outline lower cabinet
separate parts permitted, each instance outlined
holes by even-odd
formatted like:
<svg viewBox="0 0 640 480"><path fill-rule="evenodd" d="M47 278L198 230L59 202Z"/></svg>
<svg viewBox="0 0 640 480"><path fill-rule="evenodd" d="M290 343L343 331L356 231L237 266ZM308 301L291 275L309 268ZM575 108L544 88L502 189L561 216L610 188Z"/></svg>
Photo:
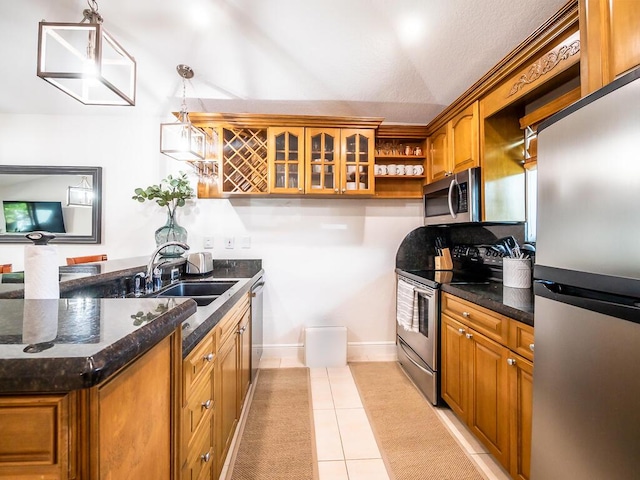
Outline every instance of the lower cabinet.
<svg viewBox="0 0 640 480"><path fill-rule="evenodd" d="M179 378L178 370L181 362L181 335L178 330L100 385L57 395L0 395L0 479L112 479L135 478L172 479L178 476L178 444L175 426L180 412L176 385L173 379Z"/></svg>
<svg viewBox="0 0 640 480"><path fill-rule="evenodd" d="M524 352L530 359L514 353L516 346L511 345L510 339L524 339L523 329L527 332L526 340L533 340L533 328L443 292L441 321L442 369L441 393L452 410L510 473L513 478L528 479L530 469L533 351L533 342L530 352ZM521 335L509 335L515 331Z"/></svg>
<svg viewBox="0 0 640 480"><path fill-rule="evenodd" d="M183 480L218 479L235 433L250 380L251 338L250 333L251 329L249 299L248 295L234 305L207 336L195 347L183 361L183 371L182 460L181 476Z"/></svg>

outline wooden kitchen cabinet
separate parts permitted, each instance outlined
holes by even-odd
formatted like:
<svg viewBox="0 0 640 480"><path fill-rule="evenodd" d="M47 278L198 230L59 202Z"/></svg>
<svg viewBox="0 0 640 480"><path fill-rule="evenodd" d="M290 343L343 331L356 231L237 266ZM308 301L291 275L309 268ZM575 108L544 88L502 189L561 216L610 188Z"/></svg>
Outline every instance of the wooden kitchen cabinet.
<svg viewBox="0 0 640 480"><path fill-rule="evenodd" d="M528 479L530 470L533 354L533 328L522 323L447 293L442 293L441 325L442 366L441 395L452 410L510 473L513 478Z"/></svg>
<svg viewBox="0 0 640 480"><path fill-rule="evenodd" d="M600 88L626 72L640 65L640 6L636 0L580 0L580 37L583 53L580 67L582 95L586 95Z"/></svg>
<svg viewBox="0 0 640 480"><path fill-rule="evenodd" d="M306 155L305 168L306 172L305 193L321 195L374 195L374 129L306 128Z"/></svg>
<svg viewBox="0 0 640 480"><path fill-rule="evenodd" d="M304 192L305 166L305 140L304 127L268 127L268 134L269 189L269 193L288 194L300 194Z"/></svg>
<svg viewBox="0 0 640 480"><path fill-rule="evenodd" d="M479 121L478 100L470 105L434 132L429 138L429 155L427 163L427 183L431 183L472 167L479 166Z"/></svg>
<svg viewBox="0 0 640 480"><path fill-rule="evenodd" d="M183 480L197 480L218 478L223 466L236 430L250 381L251 332L249 298L247 294L232 307L217 324L183 360L183 387L181 473Z"/></svg>
<svg viewBox="0 0 640 480"><path fill-rule="evenodd" d="M452 410L468 425L470 429L487 447L490 452L504 465L509 464L509 406L507 366L508 349L465 325L447 316L443 311L442 319L443 331L443 364L442 395L444 400L453 402Z"/></svg>
<svg viewBox="0 0 640 480"><path fill-rule="evenodd" d="M510 354L508 362L510 418L510 453L509 470L512 478L519 480L529 480L530 476L531 458L533 382L533 363L518 355Z"/></svg>
<svg viewBox="0 0 640 480"><path fill-rule="evenodd" d="M36 478L67 479L75 468L74 459L69 457L69 452L74 451L76 446L72 442L74 438L70 431L70 420L74 411L75 393L60 395L39 395L4 397L0 398L0 479L27 478Z"/></svg>

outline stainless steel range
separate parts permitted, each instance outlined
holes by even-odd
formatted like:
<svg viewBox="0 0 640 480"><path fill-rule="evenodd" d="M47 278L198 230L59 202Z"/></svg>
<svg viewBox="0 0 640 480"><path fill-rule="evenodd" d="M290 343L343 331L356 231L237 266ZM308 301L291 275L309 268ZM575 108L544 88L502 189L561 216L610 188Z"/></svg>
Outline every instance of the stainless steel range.
<svg viewBox="0 0 640 480"><path fill-rule="evenodd" d="M502 258L507 254L503 246L506 239L501 239L492 245L457 245L452 248L454 271L440 271L432 269L414 270L396 267L397 279L397 297L396 308L398 320L396 324L398 361L417 387L433 405L440 403L439 384L439 336L440 314L440 288L442 284L459 285L481 284L488 283L491 278L498 279L502 276ZM410 301L414 304L408 307L413 313L414 326L400 320Z"/></svg>

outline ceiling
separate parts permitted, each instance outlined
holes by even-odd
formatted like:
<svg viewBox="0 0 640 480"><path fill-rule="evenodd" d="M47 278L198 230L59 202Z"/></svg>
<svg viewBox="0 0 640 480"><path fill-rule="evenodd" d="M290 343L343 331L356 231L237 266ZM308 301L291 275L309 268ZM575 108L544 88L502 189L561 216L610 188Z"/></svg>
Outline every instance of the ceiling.
<svg viewBox="0 0 640 480"><path fill-rule="evenodd" d="M426 124L565 4L566 0L167 0L98 0L99 12L104 17L104 27L136 58L138 70L136 107L84 106L36 76L38 22L80 22L86 0L1 0L0 5L0 57L4 72L0 77L0 113L91 115L166 115L181 108L182 82L175 69L182 62L192 67L196 74L186 85L188 111L385 117L385 122Z"/></svg>

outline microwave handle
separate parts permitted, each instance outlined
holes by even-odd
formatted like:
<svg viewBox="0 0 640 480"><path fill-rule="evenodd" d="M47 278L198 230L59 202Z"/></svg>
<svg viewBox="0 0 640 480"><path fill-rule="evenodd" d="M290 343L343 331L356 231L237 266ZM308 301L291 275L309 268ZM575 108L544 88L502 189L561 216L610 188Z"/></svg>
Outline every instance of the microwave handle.
<svg viewBox="0 0 640 480"><path fill-rule="evenodd" d="M454 211L452 198L453 192L453 190L457 183L455 179L452 179L449 187L448 198L448 207L451 215L454 220L457 216L457 212Z"/></svg>

